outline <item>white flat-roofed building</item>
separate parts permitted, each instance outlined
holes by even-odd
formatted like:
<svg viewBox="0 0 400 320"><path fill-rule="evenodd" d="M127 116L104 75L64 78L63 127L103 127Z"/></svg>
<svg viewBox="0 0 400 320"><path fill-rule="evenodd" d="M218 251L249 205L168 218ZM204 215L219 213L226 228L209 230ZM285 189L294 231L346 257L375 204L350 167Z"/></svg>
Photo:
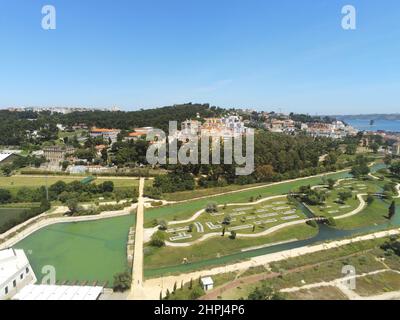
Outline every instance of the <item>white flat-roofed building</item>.
<svg viewBox="0 0 400 320"><path fill-rule="evenodd" d="M203 277L205 278L201 278L201 284L204 290L204 291L208 291L213 289L214 282L211 277Z"/></svg>
<svg viewBox="0 0 400 320"><path fill-rule="evenodd" d="M100 286L72 286L60 285L62 286L54 285L28 285L21 290L18 294L13 297L13 300L97 300L102 293L104 288Z"/></svg>
<svg viewBox="0 0 400 320"><path fill-rule="evenodd" d="M11 249L0 250L0 300L6 300L11 298L27 285L35 283L37 279L23 250L15 249L9 248Z"/></svg>

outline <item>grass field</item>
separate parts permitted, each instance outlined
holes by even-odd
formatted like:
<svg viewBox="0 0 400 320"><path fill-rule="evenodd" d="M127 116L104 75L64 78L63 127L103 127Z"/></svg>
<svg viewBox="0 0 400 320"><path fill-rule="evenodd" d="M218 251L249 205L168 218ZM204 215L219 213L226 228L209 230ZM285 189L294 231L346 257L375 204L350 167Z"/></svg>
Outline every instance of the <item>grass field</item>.
<svg viewBox="0 0 400 320"><path fill-rule="evenodd" d="M46 177L29 176L22 176L0 177L0 188L12 190L18 189L22 187L35 188L46 185ZM139 180L135 179L122 178L104 177L98 177L95 181L95 183L101 183L105 181L113 181L116 188L121 187L138 187ZM75 181L81 181L85 176L48 176L47 181L49 186L59 181L63 181L69 183Z"/></svg>
<svg viewBox="0 0 400 320"><path fill-rule="evenodd" d="M358 274L379 270L386 269L386 265L375 259L384 253L377 247L387 239L378 239L349 245L342 247L288 259L284 261L277 262L271 264L272 271L281 273L281 276L266 280L267 284L277 290L294 287L300 287L306 284L318 283L324 281L328 282L343 277L342 269L344 265L351 265L355 267ZM246 284L245 279L240 285L226 291L221 295L222 299L238 299L247 296L255 287L260 286L260 282ZM312 291L307 294L318 294L318 292ZM291 298L299 299L298 295ZM397 256L394 259L400 260Z"/></svg>
<svg viewBox="0 0 400 320"><path fill-rule="evenodd" d="M325 287L320 287L309 289L305 289L293 292L286 293L286 299L291 300L348 300L347 296L342 293L339 289L333 286L323 286Z"/></svg>
<svg viewBox="0 0 400 320"><path fill-rule="evenodd" d="M289 227L278 231L270 235L258 238L244 239L237 238L236 240L229 239L228 235L221 237L213 238L195 245L188 247L169 247L157 248L146 246L144 252L145 275L151 276L163 274L162 270L156 268L162 268L172 266L177 268L169 268L174 272L179 272L185 269L185 265L182 265L183 258L187 258L190 263L199 263L199 268L204 268L204 266L211 267L213 261L207 261L208 259L215 260L214 265L223 264L226 262L232 263L246 258L247 252L240 252L241 249L262 245L272 244L277 242L295 239L304 239L312 237L317 233L317 229L304 224L295 226ZM237 253L234 257L224 258L232 253ZM153 273L151 269L157 269ZM191 267L189 263L188 267Z"/></svg>
<svg viewBox="0 0 400 320"><path fill-rule="evenodd" d="M362 277L357 279L355 292L360 295L363 296L379 295L387 292L396 291L400 290L400 274L394 272L388 271L388 272Z"/></svg>
<svg viewBox="0 0 400 320"><path fill-rule="evenodd" d="M0 207L0 226L1 226L5 224L14 219L18 218L25 210L30 209L28 208L16 208L14 207L10 208L4 207Z"/></svg>

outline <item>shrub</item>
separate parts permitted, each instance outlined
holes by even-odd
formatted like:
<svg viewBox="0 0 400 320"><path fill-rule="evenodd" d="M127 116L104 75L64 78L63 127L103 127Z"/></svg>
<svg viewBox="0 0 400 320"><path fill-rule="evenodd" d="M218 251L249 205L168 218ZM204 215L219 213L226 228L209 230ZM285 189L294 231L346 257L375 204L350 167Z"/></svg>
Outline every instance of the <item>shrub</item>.
<svg viewBox="0 0 400 320"><path fill-rule="evenodd" d="M116 292L123 292L130 289L132 280L131 275L129 272L122 272L124 273L119 273L115 275L114 276L113 291Z"/></svg>

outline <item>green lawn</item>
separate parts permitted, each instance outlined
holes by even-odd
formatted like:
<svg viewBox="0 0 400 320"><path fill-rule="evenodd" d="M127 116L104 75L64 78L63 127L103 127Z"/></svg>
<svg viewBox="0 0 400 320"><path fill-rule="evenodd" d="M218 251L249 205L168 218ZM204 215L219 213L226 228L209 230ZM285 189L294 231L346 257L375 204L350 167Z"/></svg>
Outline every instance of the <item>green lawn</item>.
<svg viewBox="0 0 400 320"><path fill-rule="evenodd" d="M388 208L390 204L390 201L378 199L376 196L374 201L371 205L367 205L364 210L362 210L359 214L340 220L336 220L336 228L345 229L352 229L364 227L377 224L382 224L389 221L387 218Z"/></svg>
<svg viewBox="0 0 400 320"><path fill-rule="evenodd" d="M313 211L315 215L319 216L332 217L339 216L345 214L354 210L358 207L360 203L356 196L360 194L377 193L382 192L383 185L388 182L386 182L375 180L359 180L353 179L341 181L332 191L326 188L317 188L317 190L325 190L327 198L323 205L309 205L309 208ZM339 192L350 192L353 196L344 203L341 203L339 199Z"/></svg>
<svg viewBox="0 0 400 320"><path fill-rule="evenodd" d="M295 206L288 203L286 197L284 196L281 198L266 201L256 205L236 206L230 206L219 208L218 212L212 213L203 212L195 221L189 223L185 223L169 225L169 229L165 233L167 240L174 242L191 242L196 240L209 233L221 233L224 228L228 236L233 229L238 234L246 234L259 233L278 225L306 218L305 214ZM224 218L230 217L232 222L228 225L223 225ZM190 238L182 239L173 239L181 233ZM192 232L184 229L192 224Z"/></svg>
<svg viewBox="0 0 400 320"><path fill-rule="evenodd" d="M226 263L231 263L245 259L248 255L247 252L240 252L241 249L262 245L271 244L282 241L296 239L305 239L314 236L318 230L305 224L301 224L280 230L270 235L262 237L247 239L242 239L238 238L234 240L229 239L228 235L221 237L213 238L189 247L169 247L157 248L146 246L144 252L145 276L155 276L167 273L178 273L188 268L192 270L207 267L214 265L220 265ZM181 265L184 258L188 259L189 265ZM235 257L228 256L235 253ZM169 268L165 271L161 268ZM195 262L195 266L190 265Z"/></svg>

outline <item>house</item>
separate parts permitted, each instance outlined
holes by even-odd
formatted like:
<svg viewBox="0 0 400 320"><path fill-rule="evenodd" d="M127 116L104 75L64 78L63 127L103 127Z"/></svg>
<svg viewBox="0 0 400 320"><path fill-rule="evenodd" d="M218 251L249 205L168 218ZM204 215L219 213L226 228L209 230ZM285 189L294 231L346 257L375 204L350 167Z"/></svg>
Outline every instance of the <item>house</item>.
<svg viewBox="0 0 400 320"><path fill-rule="evenodd" d="M146 136L141 132L132 132L128 134L128 136L123 140L127 141L131 140L136 141Z"/></svg>
<svg viewBox="0 0 400 320"><path fill-rule="evenodd" d="M211 277L205 277L201 278L201 282L202 288L205 290L203 291L208 291L213 289L214 282Z"/></svg>
<svg viewBox="0 0 400 320"><path fill-rule="evenodd" d="M5 152L1 152L0 155L0 165L2 165L6 164L11 163L19 156L13 153Z"/></svg>
<svg viewBox="0 0 400 320"><path fill-rule="evenodd" d="M0 250L0 300L6 300L11 298L27 285L35 283L37 280L35 275L26 256L24 251L10 248L11 249Z"/></svg>
<svg viewBox="0 0 400 320"><path fill-rule="evenodd" d="M103 137L103 139L110 139L113 143L117 141L117 137L120 132L120 130L116 129L111 129L95 128L96 127L92 128L90 132L90 136L93 138L99 137Z"/></svg>
<svg viewBox="0 0 400 320"><path fill-rule="evenodd" d="M50 146L52 147L47 147L43 148L43 154L44 156L50 163L57 164L65 159L66 155L75 153L75 149L72 147Z"/></svg>

